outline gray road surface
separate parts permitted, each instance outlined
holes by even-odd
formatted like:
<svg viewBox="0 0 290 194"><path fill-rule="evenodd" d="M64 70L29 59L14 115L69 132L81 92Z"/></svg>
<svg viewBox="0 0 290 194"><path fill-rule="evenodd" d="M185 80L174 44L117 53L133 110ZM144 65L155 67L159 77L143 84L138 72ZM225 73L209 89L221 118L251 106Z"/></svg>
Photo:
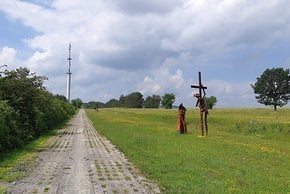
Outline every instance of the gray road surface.
<svg viewBox="0 0 290 194"><path fill-rule="evenodd" d="M99 135L92 125L84 110L80 110L78 114L74 117L64 129L60 130L59 135L50 139L48 146L42 149L39 157L29 175L22 180L16 182L8 189L8 193L68 193L66 194L99 193L159 193L160 191L157 185L143 177L135 167L127 160L123 154L119 151L105 138Z"/></svg>

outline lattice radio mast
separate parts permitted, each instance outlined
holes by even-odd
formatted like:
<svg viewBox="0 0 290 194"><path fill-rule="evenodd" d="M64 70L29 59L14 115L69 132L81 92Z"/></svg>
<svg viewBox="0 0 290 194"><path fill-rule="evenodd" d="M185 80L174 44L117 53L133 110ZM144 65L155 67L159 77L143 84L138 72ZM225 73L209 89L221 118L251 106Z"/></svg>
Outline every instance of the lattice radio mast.
<svg viewBox="0 0 290 194"><path fill-rule="evenodd" d="M71 54L71 44L69 44L69 55L67 59L68 61L68 65L67 80L67 99L69 103L70 101L70 96L71 80L71 76L72 74L70 70L71 66L71 59L72 61Z"/></svg>

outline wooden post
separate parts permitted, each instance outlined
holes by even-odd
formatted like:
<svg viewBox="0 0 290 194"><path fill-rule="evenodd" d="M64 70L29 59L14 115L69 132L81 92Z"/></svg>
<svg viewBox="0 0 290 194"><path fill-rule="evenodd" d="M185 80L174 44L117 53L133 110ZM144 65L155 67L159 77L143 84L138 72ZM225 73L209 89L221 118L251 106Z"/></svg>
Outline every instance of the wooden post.
<svg viewBox="0 0 290 194"><path fill-rule="evenodd" d="M199 99L200 103L203 101L202 96L202 89L201 76L201 72L198 72L199 86ZM203 122L204 124L203 119L203 112L201 108L200 109L200 124L202 135L203 137L204 135L204 127Z"/></svg>
<svg viewBox="0 0 290 194"><path fill-rule="evenodd" d="M205 126L206 132L206 136L208 136L208 131L207 118L208 113L205 113Z"/></svg>
<svg viewBox="0 0 290 194"><path fill-rule="evenodd" d="M206 107L204 103L205 91L206 88L207 90L207 87L203 86L201 80L201 72L198 72L199 85L191 85L191 88L198 88L199 90L199 92L197 96L196 96L198 100L196 104L196 106L199 106L200 110L200 125L202 136L204 136L204 126L205 124L206 131L206 135L208 135L207 117L207 111ZM205 114L205 118L203 118L203 114Z"/></svg>

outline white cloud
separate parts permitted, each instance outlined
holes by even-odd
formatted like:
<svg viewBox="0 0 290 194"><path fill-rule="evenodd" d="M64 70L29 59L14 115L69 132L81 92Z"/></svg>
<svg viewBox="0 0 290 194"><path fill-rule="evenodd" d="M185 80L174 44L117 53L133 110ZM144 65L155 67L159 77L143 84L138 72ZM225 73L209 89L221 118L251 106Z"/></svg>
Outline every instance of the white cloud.
<svg viewBox="0 0 290 194"><path fill-rule="evenodd" d="M15 59L17 52L16 50L12 48L5 47L1 49L0 54L0 60L3 65L5 64L9 65L7 64L13 64L15 62L16 58Z"/></svg>
<svg viewBox="0 0 290 194"><path fill-rule="evenodd" d="M156 70L153 74L152 77L146 76L145 76L144 80L140 83L139 84L137 88L140 91L145 95L150 95L155 94L162 95L167 92L171 93L172 92L178 90L183 85L184 81L183 74L181 70L177 69L175 73L171 73L169 69L166 67L160 67L162 68Z"/></svg>
<svg viewBox="0 0 290 194"><path fill-rule="evenodd" d="M183 5L183 1L181 0L161 0L157 1L153 0L140 1L130 0L121 0L123 1L113 0L114 4L122 11L126 13L133 14L157 14L168 13L172 11L178 7Z"/></svg>
<svg viewBox="0 0 290 194"><path fill-rule="evenodd" d="M48 76L50 80L47 84L51 90L65 93L65 77L67 69L67 45L72 42L72 53L73 91L76 97L80 97L88 100L98 98L113 97L117 98L123 93L139 90L145 94L162 94L166 92L176 93L178 101L192 102L190 73L202 70L206 75L208 68L227 68L227 64L215 63L225 54L239 55L237 48L250 48L265 49L278 42L290 41L290 2L283 0L256 1L230 0L215 0L211 1L201 0L162 0L158 1L110 0L86 0L56 0L50 1L28 0L24 1L16 0L1 0L0 10L8 17L34 29L38 34L31 38L27 38L25 42L33 52L23 63L38 74ZM250 99L253 103L251 89L245 80L239 81L235 80L223 81L223 75L217 74L208 84L212 93L221 99L220 103L225 106L235 102L230 102L229 98L242 102ZM16 58L16 50L8 47L1 51L0 60L12 63L19 62ZM226 61L235 67L235 61ZM249 80L254 78L245 78Z"/></svg>
<svg viewBox="0 0 290 194"><path fill-rule="evenodd" d="M235 107L244 107L259 106L255 99L253 91L250 84L254 82L253 81L241 82L237 82L221 80L210 80L206 82L209 89L208 94L208 96L216 96L218 100L217 106L220 107L226 107L230 105L230 106Z"/></svg>
<svg viewBox="0 0 290 194"><path fill-rule="evenodd" d="M17 68L20 62L19 58L18 60L17 57L17 52L14 48L4 47L1 49L0 50L0 66L4 65L8 65L7 66L6 68L10 70L13 69Z"/></svg>

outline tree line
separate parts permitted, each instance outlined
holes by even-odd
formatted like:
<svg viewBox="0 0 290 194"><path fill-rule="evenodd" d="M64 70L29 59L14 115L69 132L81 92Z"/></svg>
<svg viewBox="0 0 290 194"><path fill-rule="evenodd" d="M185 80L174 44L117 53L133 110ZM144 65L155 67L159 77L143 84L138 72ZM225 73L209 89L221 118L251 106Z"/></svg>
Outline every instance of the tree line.
<svg viewBox="0 0 290 194"><path fill-rule="evenodd" d="M69 118L75 113L76 108L67 102L65 97L60 95L54 95L47 90L43 85L44 81L48 79L43 76L38 76L34 73L32 73L26 68L20 68L11 71L5 70L4 72L0 72L0 144L0 153L6 152L15 148L20 147L32 140L38 137L45 132L57 126Z"/></svg>
<svg viewBox="0 0 290 194"><path fill-rule="evenodd" d="M158 108L161 106L167 109L171 109L175 100L175 95L172 93L166 93L162 96L153 94L144 98L142 93L138 92L132 92L132 93L125 95L122 94L119 98L120 99L111 99L105 103L99 102L91 101L87 103L82 103L82 106L86 108L113 108L117 107L128 108ZM77 99L72 101L72 103L77 102L79 103L77 104L81 104L81 99Z"/></svg>
<svg viewBox="0 0 290 194"><path fill-rule="evenodd" d="M80 99L76 99L72 100L72 103L76 106L80 107L97 109L98 108L114 108L118 107L129 108L158 108L162 107L166 109L171 109L173 106L174 101L175 103L175 94L171 93L166 93L162 96L153 94L148 96L144 99L142 94L139 92L132 92L131 94L125 95L122 94L119 98L120 99L111 99L107 102L106 103L91 101L87 103L83 103ZM205 98L205 102L208 108L210 109L214 107L217 102L217 101L216 97L212 96L208 98Z"/></svg>

